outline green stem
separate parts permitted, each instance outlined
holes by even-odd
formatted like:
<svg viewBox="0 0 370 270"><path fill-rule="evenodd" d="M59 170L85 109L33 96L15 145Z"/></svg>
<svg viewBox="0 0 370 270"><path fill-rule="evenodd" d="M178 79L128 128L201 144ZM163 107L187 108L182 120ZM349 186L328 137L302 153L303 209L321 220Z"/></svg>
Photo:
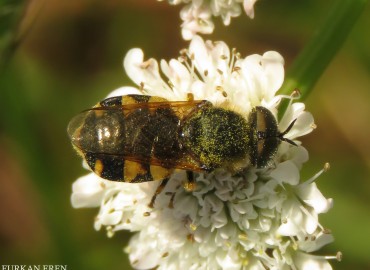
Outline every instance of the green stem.
<svg viewBox="0 0 370 270"><path fill-rule="evenodd" d="M19 28L21 22L24 16L24 13L26 9L26 4L22 1L17 0L12 2L10 1L5 1L1 4L0 21L0 69L6 68L6 63L10 60L19 44L18 40Z"/></svg>
<svg viewBox="0 0 370 270"><path fill-rule="evenodd" d="M287 72L286 79L279 93L282 94L291 94L294 89L299 89L302 99L305 99L313 89L315 84L323 73L326 68L343 44L368 1L369 0L338 0L324 22L308 44L304 48ZM283 116L289 102L285 100L281 104L279 111L279 119Z"/></svg>

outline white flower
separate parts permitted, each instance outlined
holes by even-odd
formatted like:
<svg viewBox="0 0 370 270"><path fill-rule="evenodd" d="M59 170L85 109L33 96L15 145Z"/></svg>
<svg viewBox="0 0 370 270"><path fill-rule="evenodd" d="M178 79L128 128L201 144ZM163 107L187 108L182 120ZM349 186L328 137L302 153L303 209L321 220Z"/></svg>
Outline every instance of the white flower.
<svg viewBox="0 0 370 270"><path fill-rule="evenodd" d="M251 18L254 18L254 5L257 0L167 0L172 5L186 4L180 12L180 16L183 21L182 26L182 34L184 39L189 40L198 33L205 34L209 34L213 32L214 24L212 20L212 16L216 17L221 16L224 24L229 25L232 17L238 17L242 12L242 4L246 14Z"/></svg>
<svg viewBox="0 0 370 270"><path fill-rule="evenodd" d="M332 235L318 222L318 215L329 210L333 201L324 197L315 184L316 179L328 169L328 165L309 180L301 179L300 170L308 158L308 153L297 139L313 130L314 124L312 115L304 110L304 103L291 102L279 125L280 130L285 130L295 118L295 126L284 136L295 142L298 146L282 142L271 166L261 169L248 167L235 175L222 167L209 173L195 173L197 188L193 191L187 191L183 186L187 179L185 171L176 171L162 192L158 196L152 209L148 205L159 183L151 182L136 184L112 182L100 178L92 173L78 179L73 186L72 203L74 207L96 207L100 201L100 210L95 222L95 229L106 227L109 236L122 229L136 232L126 249L133 267L139 269L323 269L332 269L327 260L332 258L310 254L333 240ZM197 100L207 99L215 105L233 110L247 118L252 108L256 106L265 106L276 116L278 104L284 98L294 98L275 94L284 80L284 60L280 54L271 51L261 55L253 55L243 58L235 50L231 51L224 42L205 42L196 35L187 50L183 50L178 60L173 59L168 62L163 60L159 63L153 59L145 60L141 49L131 49L124 59L124 67L129 76L139 87L122 87L109 95L143 94L163 97L171 101L186 101L190 93Z"/></svg>

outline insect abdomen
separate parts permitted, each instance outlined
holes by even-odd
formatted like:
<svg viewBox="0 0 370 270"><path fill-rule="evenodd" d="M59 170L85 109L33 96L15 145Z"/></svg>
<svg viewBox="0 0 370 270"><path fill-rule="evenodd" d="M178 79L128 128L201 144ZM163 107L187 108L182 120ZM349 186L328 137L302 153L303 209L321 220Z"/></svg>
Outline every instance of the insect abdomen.
<svg viewBox="0 0 370 270"><path fill-rule="evenodd" d="M111 154L117 155L118 154L122 154L125 146L125 122L121 111L113 110L105 110L95 109L80 113L80 114L73 118L68 127L72 142L76 146L84 152Z"/></svg>
<svg viewBox="0 0 370 270"><path fill-rule="evenodd" d="M125 117L126 133L126 137L125 152L138 157L149 162L151 159L155 159L160 162L163 167L173 167L182 155L179 143L178 137L179 119L172 112L170 108L167 108L156 108L155 110L143 109L135 111Z"/></svg>
<svg viewBox="0 0 370 270"><path fill-rule="evenodd" d="M78 114L69 124L68 131L73 144L79 153L83 155L88 165L97 175L109 180L131 182L142 182L155 180L167 177L170 172L183 155L178 139L179 119L170 107L164 104L160 106L151 106L149 102L163 102L163 99L156 97L129 95L130 96L115 97L104 100L92 109ZM141 104L135 109L126 110L125 104Z"/></svg>

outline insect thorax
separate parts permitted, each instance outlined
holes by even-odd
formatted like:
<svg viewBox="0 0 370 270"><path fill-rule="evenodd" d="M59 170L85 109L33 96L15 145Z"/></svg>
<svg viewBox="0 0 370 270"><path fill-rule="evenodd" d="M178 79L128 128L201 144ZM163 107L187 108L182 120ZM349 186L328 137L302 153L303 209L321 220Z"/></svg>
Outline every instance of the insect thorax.
<svg viewBox="0 0 370 270"><path fill-rule="evenodd" d="M209 107L202 108L197 111L183 123L182 136L182 140L185 147L195 156L199 158L200 162L210 169L224 166L245 159L248 153L248 125L246 120L240 115L232 111L221 108L209 106Z"/></svg>

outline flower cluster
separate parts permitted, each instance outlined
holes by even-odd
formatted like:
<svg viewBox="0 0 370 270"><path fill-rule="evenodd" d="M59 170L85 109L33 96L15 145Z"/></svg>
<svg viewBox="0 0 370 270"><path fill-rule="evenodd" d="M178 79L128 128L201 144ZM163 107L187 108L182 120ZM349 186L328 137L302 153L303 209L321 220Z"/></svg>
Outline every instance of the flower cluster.
<svg viewBox="0 0 370 270"><path fill-rule="evenodd" d="M242 12L241 4L245 11L245 12L250 18L254 18L254 5L257 0L168 0L169 3L173 5L185 4L179 15L183 21L182 28L182 35L185 40L190 40L196 33L205 34L209 34L213 32L214 28L214 24L212 20L212 16L221 16L224 24L229 25L232 17L238 17Z"/></svg>
<svg viewBox="0 0 370 270"><path fill-rule="evenodd" d="M189 48L182 51L180 57L169 61L144 60L143 52L139 49L130 50L124 60L125 71L138 87L122 87L109 95L142 94L163 97L172 101L186 100L190 93L197 100L207 99L215 105L233 110L246 117L254 106L264 106L276 115L278 105L282 99L290 99L290 104L279 125L280 130L285 130L294 119L295 124L285 137L295 142L298 146L282 142L271 166L261 169L248 167L235 175L223 167L208 173L196 173L196 190L190 191L183 186L187 179L185 171L178 170L171 177L164 190L158 196L152 209L148 205L159 183L151 182L136 184L112 182L104 180L92 173L78 179L73 185L72 203L74 207L101 207L95 222L95 229L106 228L109 236L122 229L136 232L126 249L133 267L137 269L281 269L332 269L326 257L310 254L333 240L331 233L319 224L318 215L326 212L332 207L332 200L324 198L314 182L328 168L328 164L310 179L300 179L301 166L308 160L308 153L297 138L311 132L315 126L312 115L306 111L303 103L293 102L294 96L275 95L284 80L284 61L281 55L272 51L259 55L251 55L244 58L234 50L230 50L224 42L205 41L196 35L191 42Z"/></svg>

